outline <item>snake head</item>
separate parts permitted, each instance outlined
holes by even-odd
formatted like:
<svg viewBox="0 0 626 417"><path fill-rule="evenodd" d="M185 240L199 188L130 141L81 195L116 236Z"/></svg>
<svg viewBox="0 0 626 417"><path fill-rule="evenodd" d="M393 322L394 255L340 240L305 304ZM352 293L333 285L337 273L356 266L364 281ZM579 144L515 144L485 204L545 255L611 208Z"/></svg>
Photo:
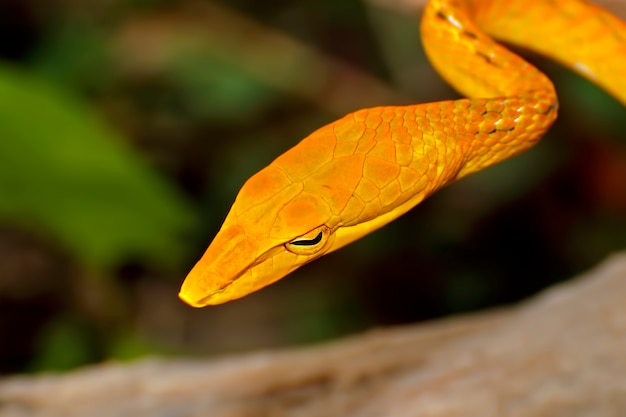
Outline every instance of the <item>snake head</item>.
<svg viewBox="0 0 626 417"><path fill-rule="evenodd" d="M181 288L179 297L191 306L198 307L219 304L239 298L275 282L299 267L335 249L335 231L339 224L339 218L336 214L338 198L348 199L354 189L353 180L326 185L328 176L318 169L331 160L334 140L323 140L327 136L322 133L314 140L306 139L249 179L241 188L221 228L201 259L188 274Z"/></svg>
<svg viewBox="0 0 626 417"><path fill-rule="evenodd" d="M382 107L353 113L314 132L249 179L241 188L221 228L205 253L184 281L179 296L185 302L195 307L219 304L245 296L278 280L301 266L360 238L406 212L452 175L437 165L436 156L439 150L434 138L412 144L394 142L394 134L380 135L375 139L375 129L382 123L383 117L392 118ZM447 153L448 162L454 158ZM404 120L403 112L397 118Z"/></svg>
<svg viewBox="0 0 626 417"><path fill-rule="evenodd" d="M239 193L221 228L201 259L189 273L181 288L179 297L191 306L200 307L224 303L239 298L273 283L300 266L325 254L332 246L334 235L327 224L331 218L329 206L322 198L304 190L301 183L294 183L274 167L270 166L249 179ZM262 190L266 192L259 195Z"/></svg>

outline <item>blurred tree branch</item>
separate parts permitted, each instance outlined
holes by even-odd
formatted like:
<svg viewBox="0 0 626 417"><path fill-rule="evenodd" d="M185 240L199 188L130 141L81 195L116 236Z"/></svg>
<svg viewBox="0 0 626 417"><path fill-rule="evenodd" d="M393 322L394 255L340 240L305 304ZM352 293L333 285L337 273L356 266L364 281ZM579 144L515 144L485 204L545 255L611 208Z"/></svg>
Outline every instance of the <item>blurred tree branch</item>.
<svg viewBox="0 0 626 417"><path fill-rule="evenodd" d="M343 114L364 106L409 102L409 100L384 82L279 31L263 25L231 9L213 2L191 2L162 14L157 12L128 22L120 31L113 41L113 49L121 70L136 74L149 73L167 66L185 53L205 53L243 70L255 78L270 86L315 102L321 108L337 114Z"/></svg>

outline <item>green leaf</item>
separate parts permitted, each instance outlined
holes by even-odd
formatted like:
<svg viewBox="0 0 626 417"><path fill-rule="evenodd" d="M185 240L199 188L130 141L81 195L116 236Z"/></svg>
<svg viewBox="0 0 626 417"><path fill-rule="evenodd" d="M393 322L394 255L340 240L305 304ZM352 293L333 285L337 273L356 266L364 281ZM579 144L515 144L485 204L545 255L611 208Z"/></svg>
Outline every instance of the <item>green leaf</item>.
<svg viewBox="0 0 626 417"><path fill-rule="evenodd" d="M36 372L56 370L67 370L93 362L98 358L97 347L93 339L93 333L87 324L81 318L68 315L64 315L56 318L46 325L41 333L37 342L37 353L29 367L31 371Z"/></svg>
<svg viewBox="0 0 626 417"><path fill-rule="evenodd" d="M241 120L241 114L252 114L267 106L267 102L276 97L275 91L259 82L236 67L205 55L181 54L181 58L173 62L171 74L185 98L185 102L189 104L191 110L199 116L233 123Z"/></svg>
<svg viewBox="0 0 626 417"><path fill-rule="evenodd" d="M181 255L181 237L194 223L194 214L189 204L175 188L149 168L141 158L127 146L122 138L98 119L95 114L76 98L31 74L5 66L0 66L0 222L15 221L54 237L86 263L95 266L109 266L132 257L148 257L165 261L173 261Z"/></svg>

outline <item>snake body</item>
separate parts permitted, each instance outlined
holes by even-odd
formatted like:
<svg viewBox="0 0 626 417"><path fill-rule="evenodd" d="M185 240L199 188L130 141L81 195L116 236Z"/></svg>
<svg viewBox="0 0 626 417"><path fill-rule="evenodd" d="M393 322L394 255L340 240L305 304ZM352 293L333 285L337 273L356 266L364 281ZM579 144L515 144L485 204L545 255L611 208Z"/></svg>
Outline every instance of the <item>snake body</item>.
<svg viewBox="0 0 626 417"><path fill-rule="evenodd" d="M242 187L214 240L183 282L179 297L194 307L218 304L245 296L278 280L304 264L357 240L402 215L438 189L469 174L479 171L526 150L535 144L557 117L558 101L552 82L536 68L495 41L492 37L542 53L571 68L599 85L626 105L626 24L599 7L581 0L431 0L424 9L421 26L421 35L427 55L440 74L463 95L471 98L413 105L376 107L356 111L315 131L249 179Z"/></svg>

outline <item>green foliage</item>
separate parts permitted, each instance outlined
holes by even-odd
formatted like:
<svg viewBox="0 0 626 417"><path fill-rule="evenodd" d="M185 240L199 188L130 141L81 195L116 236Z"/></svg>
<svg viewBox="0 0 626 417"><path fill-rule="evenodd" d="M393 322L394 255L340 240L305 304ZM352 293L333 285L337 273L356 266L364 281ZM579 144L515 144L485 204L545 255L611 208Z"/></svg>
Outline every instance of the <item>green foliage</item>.
<svg viewBox="0 0 626 417"><path fill-rule="evenodd" d="M252 78L239 69L207 56L184 55L172 65L172 77L175 81L192 113L201 117L206 117L226 123L234 123L241 122L242 115L251 115L265 106L275 95L273 90Z"/></svg>
<svg viewBox="0 0 626 417"><path fill-rule="evenodd" d="M130 257L147 257L171 262L181 256L181 236L193 223L194 215L188 203L173 187L151 170L132 150L127 147L117 133L108 128L83 104L67 93L24 71L4 66L0 68L0 220L4 222L16 222L55 237L79 259L92 266L101 267L113 265Z"/></svg>
<svg viewBox="0 0 626 417"><path fill-rule="evenodd" d="M92 337L93 335L88 323L73 316L63 315L47 324L37 340L37 354L30 366L30 371L68 370L97 360L96 347Z"/></svg>
<svg viewBox="0 0 626 417"><path fill-rule="evenodd" d="M70 24L66 23L60 26L57 31L52 31L30 60L33 67L40 73L60 84L69 86L93 89L102 88L115 74L112 68L104 34L98 28L86 25Z"/></svg>
<svg viewBox="0 0 626 417"><path fill-rule="evenodd" d="M133 331L125 331L112 340L107 353L108 358L120 361L129 361L156 354L165 355L169 353L166 349L161 349L155 342L143 338Z"/></svg>

